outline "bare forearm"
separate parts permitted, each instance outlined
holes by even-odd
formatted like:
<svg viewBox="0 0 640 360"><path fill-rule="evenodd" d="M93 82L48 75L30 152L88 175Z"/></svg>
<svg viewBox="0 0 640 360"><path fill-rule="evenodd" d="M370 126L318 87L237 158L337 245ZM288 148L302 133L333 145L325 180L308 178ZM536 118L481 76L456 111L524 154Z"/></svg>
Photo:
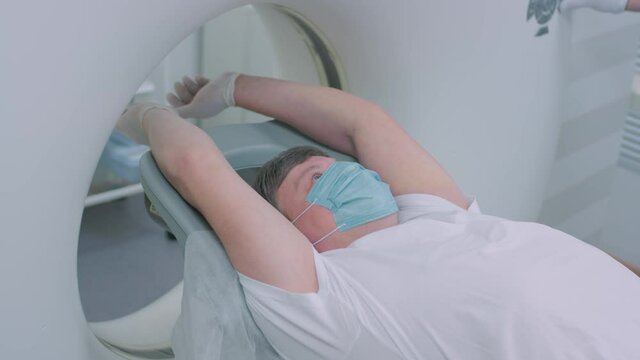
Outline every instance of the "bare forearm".
<svg viewBox="0 0 640 360"><path fill-rule="evenodd" d="M468 208L468 203L452 179L435 159L413 139L378 105L341 91L335 89L303 85L284 81L248 76L240 76L235 83L235 101L236 105L277 118L286 122L316 140L342 152L352 155L365 167L378 173L384 182L388 183L394 195L414 193L424 193L436 195L448 200L464 208Z"/></svg>
<svg viewBox="0 0 640 360"><path fill-rule="evenodd" d="M236 80L235 97L236 105L257 112L276 118L289 124L322 143L346 153L355 154L353 136L357 128L377 118L386 116L380 108L372 103L339 90L325 87L305 85L286 81L252 76L242 75Z"/></svg>

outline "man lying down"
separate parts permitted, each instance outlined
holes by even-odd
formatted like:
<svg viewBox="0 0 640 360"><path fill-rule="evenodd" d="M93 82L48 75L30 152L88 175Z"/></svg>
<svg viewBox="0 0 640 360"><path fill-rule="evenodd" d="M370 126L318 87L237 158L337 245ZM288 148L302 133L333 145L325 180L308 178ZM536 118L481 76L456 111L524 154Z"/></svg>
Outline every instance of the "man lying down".
<svg viewBox="0 0 640 360"><path fill-rule="evenodd" d="M175 110L152 104L130 106L118 126L139 140L147 140L160 169L185 199L201 212L215 230L240 278L250 311L263 334L284 359L363 359L363 349L380 348L400 359L640 359L640 281L634 273L603 252L564 233L537 223L517 222L484 214L475 200L466 198L446 171L389 116L379 106L338 90L227 72L215 80L184 78L170 98ZM182 118L208 118L230 106L237 106L279 119L327 146L357 158L359 163L338 162L316 149L305 147L287 150L263 167L254 190L237 175L208 135Z"/></svg>

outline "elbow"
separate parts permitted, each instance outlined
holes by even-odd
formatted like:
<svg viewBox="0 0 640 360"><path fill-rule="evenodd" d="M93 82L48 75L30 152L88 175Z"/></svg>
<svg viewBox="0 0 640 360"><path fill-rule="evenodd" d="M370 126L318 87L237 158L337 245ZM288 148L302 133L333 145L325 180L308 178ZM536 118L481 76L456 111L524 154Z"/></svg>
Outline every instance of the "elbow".
<svg viewBox="0 0 640 360"><path fill-rule="evenodd" d="M163 172L171 184L174 185L179 192L188 191L189 179L195 179L205 164L204 162L206 158L204 152L200 149L186 148L169 155L164 165L160 167L165 169Z"/></svg>
<svg viewBox="0 0 640 360"><path fill-rule="evenodd" d="M203 149L197 148L187 148L177 154L176 158L174 160L174 168L176 173L175 175L179 177L182 176L187 176L191 177L201 169L205 163L206 160L212 156Z"/></svg>
<svg viewBox="0 0 640 360"><path fill-rule="evenodd" d="M399 125L380 105L366 101L365 105L357 112L358 116L357 120L353 122L353 126L350 130L351 137L354 138L363 134L369 134L372 130L381 131L394 131Z"/></svg>

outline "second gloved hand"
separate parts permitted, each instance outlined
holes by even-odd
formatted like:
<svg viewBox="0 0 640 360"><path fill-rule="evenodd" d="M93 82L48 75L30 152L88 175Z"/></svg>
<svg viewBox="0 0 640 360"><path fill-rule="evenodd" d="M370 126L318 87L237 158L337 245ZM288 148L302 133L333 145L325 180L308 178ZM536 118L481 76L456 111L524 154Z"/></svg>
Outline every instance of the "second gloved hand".
<svg viewBox="0 0 640 360"><path fill-rule="evenodd" d="M131 139L137 143L142 144L148 144L146 135L142 127L142 121L147 113L151 110L155 109L159 109L171 112L175 111L163 105L151 103L139 103L137 104L130 105L120 117L116 125L116 129L128 136Z"/></svg>
<svg viewBox="0 0 640 360"><path fill-rule="evenodd" d="M618 13L623 12L626 8L628 0L562 0L560 4L560 11L562 12L567 11L578 8L582 8L587 7L599 11L611 13Z"/></svg>
<svg viewBox="0 0 640 360"><path fill-rule="evenodd" d="M169 93L166 98L182 118L187 118L202 119L211 117L216 115L228 107L235 106L234 94L235 86L235 81L239 74L227 72L221 75L213 81L201 76L196 76L195 81L188 77L184 77L182 82L177 82L174 87L175 89L175 94Z"/></svg>

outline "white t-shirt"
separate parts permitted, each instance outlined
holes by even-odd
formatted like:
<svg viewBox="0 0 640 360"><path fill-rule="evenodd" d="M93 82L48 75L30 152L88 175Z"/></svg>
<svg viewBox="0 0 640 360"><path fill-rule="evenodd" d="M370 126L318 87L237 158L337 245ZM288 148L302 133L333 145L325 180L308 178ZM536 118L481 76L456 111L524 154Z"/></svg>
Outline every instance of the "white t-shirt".
<svg viewBox="0 0 640 360"><path fill-rule="evenodd" d="M314 254L319 287L318 293L294 294L240 275L249 309L266 337L283 358L295 360L326 359L546 359L640 359L640 279L603 252L564 233L537 223L516 222L481 214L476 201L467 211L439 197L422 194L396 196L399 209L399 225L364 236L345 248Z"/></svg>

